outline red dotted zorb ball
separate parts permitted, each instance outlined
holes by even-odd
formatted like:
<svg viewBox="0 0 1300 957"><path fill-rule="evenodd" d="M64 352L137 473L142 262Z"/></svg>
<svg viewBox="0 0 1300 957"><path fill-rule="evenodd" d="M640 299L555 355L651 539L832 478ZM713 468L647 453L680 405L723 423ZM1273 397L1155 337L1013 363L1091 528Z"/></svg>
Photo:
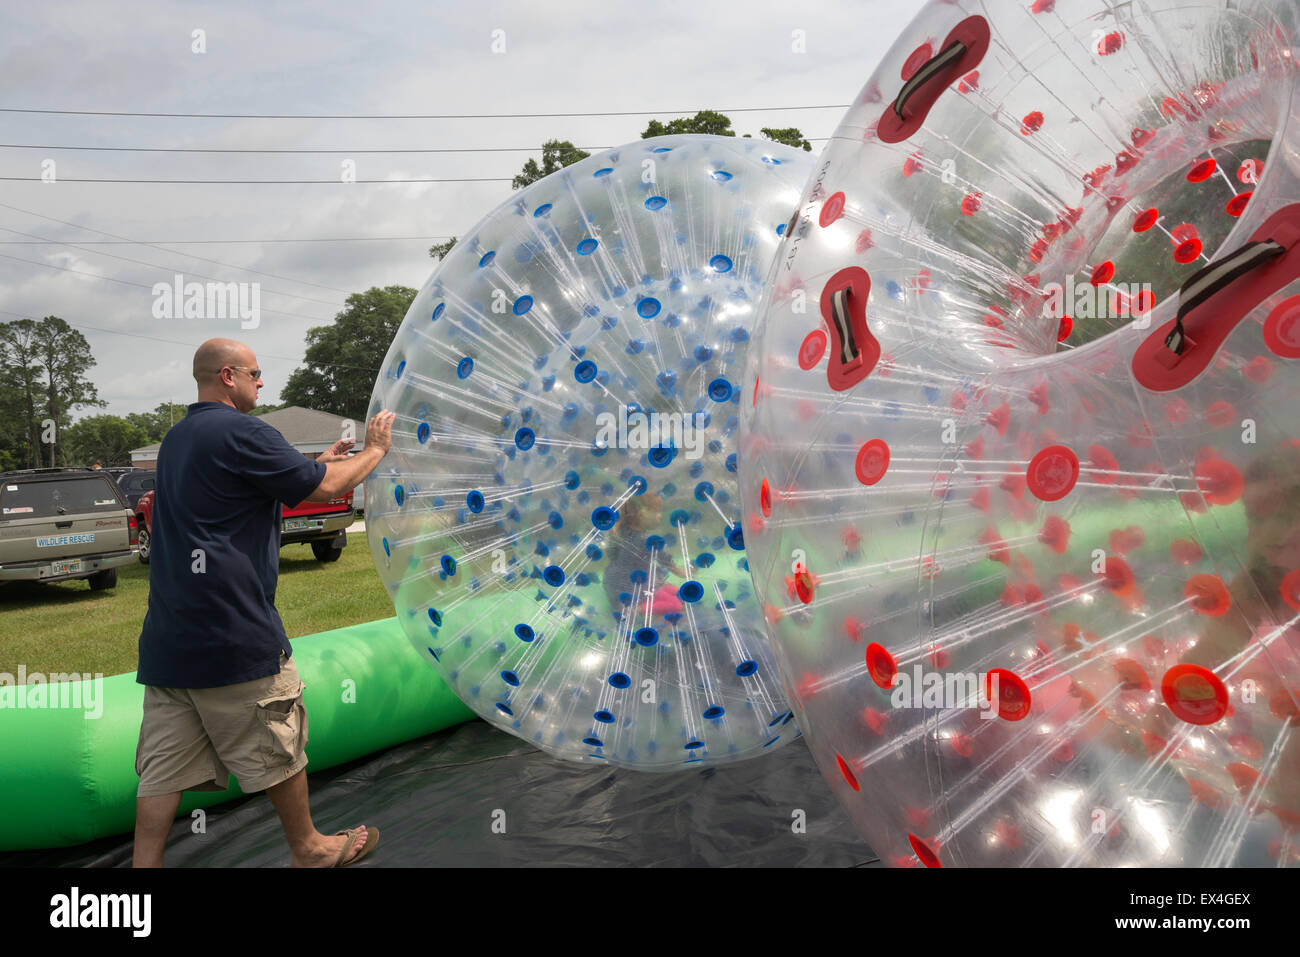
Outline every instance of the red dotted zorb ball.
<svg viewBox="0 0 1300 957"><path fill-rule="evenodd" d="M864 837L885 862L903 866L1295 866L1300 863L1300 166L1299 9L1292 0L1247 0L1231 8L938 0L925 7L863 89L817 164L774 267L748 360L741 425L740 488L750 566L791 704L820 768Z"/></svg>

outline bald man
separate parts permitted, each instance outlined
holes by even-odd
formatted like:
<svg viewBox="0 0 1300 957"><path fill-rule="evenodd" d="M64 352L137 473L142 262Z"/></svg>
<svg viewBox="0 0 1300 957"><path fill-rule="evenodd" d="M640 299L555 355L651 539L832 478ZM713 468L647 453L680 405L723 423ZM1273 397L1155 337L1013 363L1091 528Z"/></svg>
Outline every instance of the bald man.
<svg viewBox="0 0 1300 957"><path fill-rule="evenodd" d="M184 791L224 791L233 772L246 794L265 790L282 820L294 867L348 866L370 853L378 843L378 829L364 825L328 836L317 831L310 815L306 777L307 718L291 647L274 604L278 573L281 504L329 501L364 481L390 448L393 414L383 410L368 423L364 450L349 458L352 441L340 441L315 461L293 449L276 429L247 413L255 407L263 383L254 353L244 344L223 338L203 342L193 358L198 399L165 437L159 452L152 526L149 603L139 640L138 682L147 686L135 769L140 776L133 861L135 867L162 867L165 843Z"/></svg>

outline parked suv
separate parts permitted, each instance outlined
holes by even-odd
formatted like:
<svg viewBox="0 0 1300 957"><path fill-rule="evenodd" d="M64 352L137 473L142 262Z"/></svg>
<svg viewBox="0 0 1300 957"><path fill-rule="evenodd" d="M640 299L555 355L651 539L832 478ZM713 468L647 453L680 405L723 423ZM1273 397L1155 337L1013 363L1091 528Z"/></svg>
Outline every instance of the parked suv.
<svg viewBox="0 0 1300 957"><path fill-rule="evenodd" d="M25 580L47 582L85 578L93 591L115 587L118 567L135 562L138 548L137 520L110 476L101 471L79 468L47 468L0 473L0 581Z"/></svg>
<svg viewBox="0 0 1300 957"><path fill-rule="evenodd" d="M141 497L148 491L155 487L156 470L132 469L114 477L128 504L133 510L137 509Z"/></svg>
<svg viewBox="0 0 1300 957"><path fill-rule="evenodd" d="M352 493L348 492L343 496L321 503L302 502L292 508L282 508L281 545L309 543L316 559L325 562L337 561L346 542L346 529L354 522L355 514L352 508ZM139 526L139 562L149 564L152 519L156 490L150 489L141 498L136 508L135 518Z"/></svg>

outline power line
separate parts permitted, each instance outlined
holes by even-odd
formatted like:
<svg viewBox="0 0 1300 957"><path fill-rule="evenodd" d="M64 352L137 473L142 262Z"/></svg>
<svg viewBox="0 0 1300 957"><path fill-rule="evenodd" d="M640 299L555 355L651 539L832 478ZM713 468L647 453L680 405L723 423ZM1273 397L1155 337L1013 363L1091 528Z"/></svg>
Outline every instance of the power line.
<svg viewBox="0 0 1300 957"><path fill-rule="evenodd" d="M7 259L28 264L69 272L95 279L152 290L154 286L128 280L118 279L68 267L24 259L0 253L0 259ZM330 323L331 319L296 314L270 309L262 309L261 311L274 314L282 315L301 320L308 320L321 323Z"/></svg>
<svg viewBox="0 0 1300 957"><path fill-rule="evenodd" d="M300 238L168 240L142 241L125 239L113 240L79 240L80 245L143 245L147 246L197 244L257 244L331 242L396 241L417 241L446 240L454 238L450 235L435 236L392 236ZM64 244L53 240L0 240L0 245L25 245ZM189 255L177 252L178 255ZM76 227L86 229L91 227Z"/></svg>
<svg viewBox="0 0 1300 957"><path fill-rule="evenodd" d="M186 185L250 185L254 184L275 185L309 185L313 184L330 185L377 185L445 183L512 182L512 177L434 178L379 180L368 180L358 179L346 182L339 178L320 180L174 180L107 178L71 178L59 177L56 182L63 183L151 184ZM0 176L0 181L25 182L44 182L39 176L24 177Z"/></svg>
<svg viewBox="0 0 1300 957"><path fill-rule="evenodd" d="M429 154L456 153L529 152L539 152L543 146L515 148L492 147L472 148L384 148L380 149L360 148L356 149L308 148L256 149L132 147L47 145L32 144L0 144L0 148L73 151L138 152L173 153L224 154ZM607 150L609 146L579 146L575 149L595 152Z"/></svg>
<svg viewBox="0 0 1300 957"><path fill-rule="evenodd" d="M163 153L287 155L305 154L311 155L425 154L523 152L540 152L541 146L514 148L500 147L414 148L362 148L350 149L305 147L301 148L252 149L248 148L182 148L160 147L82 146L43 144L18 144L0 143L0 148L63 151L145 152L152 153ZM576 149L589 152L603 152L613 147L607 146L575 146ZM826 141L831 137L804 137L811 141Z"/></svg>
<svg viewBox="0 0 1300 957"><path fill-rule="evenodd" d="M8 209L51 222L110 237L115 240L157 249L163 252L214 264L226 268L239 270L283 281L306 285L350 295L347 290L316 283L284 277L226 263L213 259L164 248L154 243L138 242L125 237L98 229L62 220L0 202L0 208Z"/></svg>
<svg viewBox="0 0 1300 957"><path fill-rule="evenodd" d="M58 115L136 117L159 118L281 119L398 120L494 119L609 117L642 116L666 114L694 116L702 110L639 110L631 111L467 114L259 114L237 113L190 113L38 109L32 108L0 108L0 112ZM713 111L725 114L739 113L820 110L827 109L846 110L850 104L827 104L823 105L734 108Z"/></svg>
<svg viewBox="0 0 1300 957"><path fill-rule="evenodd" d="M66 242L61 242L56 244L81 251L155 269L176 273L174 268L118 255L112 253L86 248L74 243ZM266 289L267 294L299 299L305 301L335 307L343 304L339 302L332 302ZM218 282L224 281L211 276L195 273L190 273L194 278ZM35 234L30 234L7 227L0 226L1 230L25 236L35 236ZM43 240L43 237L35 237Z"/></svg>
<svg viewBox="0 0 1300 957"><path fill-rule="evenodd" d="M68 321L69 326L80 331L91 331L184 346L196 349L201 343L190 342L96 327ZM346 369L358 371L369 371L367 367L361 367L332 363L314 362L310 364L324 368ZM293 357L258 352L258 356L296 363L306 363L305 357ZM16 313L6 310L0 310L0 314L10 315L22 319L30 319L35 313L27 314Z"/></svg>

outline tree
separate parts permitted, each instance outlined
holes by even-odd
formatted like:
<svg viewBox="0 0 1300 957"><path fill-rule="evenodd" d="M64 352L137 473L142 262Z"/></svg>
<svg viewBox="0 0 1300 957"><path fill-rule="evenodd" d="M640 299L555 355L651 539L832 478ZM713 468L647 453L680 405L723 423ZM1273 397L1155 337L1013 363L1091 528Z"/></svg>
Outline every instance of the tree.
<svg viewBox="0 0 1300 957"><path fill-rule="evenodd" d="M657 120L651 120L646 129L641 135L642 139L666 135L681 134L707 134L725 136L735 136L730 118L716 111L705 110L699 112L693 117L680 117L672 120L665 124Z"/></svg>
<svg viewBox="0 0 1300 957"><path fill-rule="evenodd" d="M457 241L457 237L453 236L446 242L432 245L429 250L429 255L439 261L443 260L455 245Z"/></svg>
<svg viewBox="0 0 1300 957"><path fill-rule="evenodd" d="M164 402L159 404L154 410L144 413L129 413L126 417L127 422L143 431L147 438L143 445L160 442L172 425L184 418L187 413L187 406L179 403Z"/></svg>
<svg viewBox="0 0 1300 957"><path fill-rule="evenodd" d="M260 404L256 406L251 410L250 414L257 416L265 415L271 412L279 411L290 406L292 403L285 402L277 405L273 404L264 405Z"/></svg>
<svg viewBox="0 0 1300 957"><path fill-rule="evenodd" d="M812 151L811 142L804 138L799 128L789 127L791 128L761 128L760 133L767 139L806 151Z"/></svg>
<svg viewBox="0 0 1300 957"><path fill-rule="evenodd" d="M329 326L313 327L308 331L304 365L291 374L281 392L281 398L287 403L363 420L383 360L417 291L411 288L393 285L381 289L376 287L347 297L345 308Z"/></svg>
<svg viewBox="0 0 1300 957"><path fill-rule="evenodd" d="M59 317L48 316L39 322L27 318L0 325L0 407L8 411L10 425L0 437L0 461L27 467L55 464L60 456L59 431L69 425L73 411L84 405L103 406L94 385L85 379L85 373L95 362L86 339ZM47 461L42 463L44 444L49 446Z"/></svg>
<svg viewBox="0 0 1300 957"><path fill-rule="evenodd" d="M40 372L36 333L37 323L29 318L0 324L0 383L4 396L2 403L12 414L13 418L6 417L5 422L15 424L4 433L5 458L11 461L14 467L35 467L39 465L40 436L39 422L36 417L36 405L40 389Z"/></svg>
<svg viewBox="0 0 1300 957"><path fill-rule="evenodd" d="M521 189L563 168L586 158L592 154L581 150L568 141L549 140L542 145L543 161L540 166L531 158L525 163L520 174L516 175L512 181L512 189Z"/></svg>
<svg viewBox="0 0 1300 957"><path fill-rule="evenodd" d="M45 376L44 391L45 416L56 424L53 439L49 444L49 466L54 467L59 451L60 431L70 423L71 414L77 407L85 405L102 406L108 404L99 398L96 387L83 376L96 363L85 337L59 317L47 316L36 328L34 337L38 356Z"/></svg>
<svg viewBox="0 0 1300 957"><path fill-rule="evenodd" d="M148 445L154 441L144 429L125 418L113 415L96 415L82 419L63 430L61 443L68 462L88 466L98 462L105 467L119 466L128 467L132 464L130 453L132 449Z"/></svg>

